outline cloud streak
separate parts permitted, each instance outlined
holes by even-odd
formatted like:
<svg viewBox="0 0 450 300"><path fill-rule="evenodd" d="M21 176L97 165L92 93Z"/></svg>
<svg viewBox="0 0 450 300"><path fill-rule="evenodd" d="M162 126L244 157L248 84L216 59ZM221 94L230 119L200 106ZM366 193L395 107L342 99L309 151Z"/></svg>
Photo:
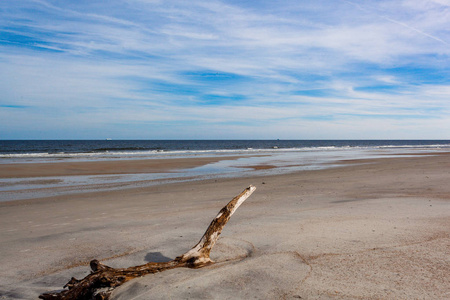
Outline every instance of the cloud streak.
<svg viewBox="0 0 450 300"><path fill-rule="evenodd" d="M379 14L370 9L364 7L357 3L356 3L349 1L343 0L343 1L352 5L365 12L372 13L372 12L376 14L379 17L395 24L399 25L416 32L422 35L427 37L444 44L445 45L450 45L450 43L447 42L433 35L427 33L423 31L409 25L403 22L400 22L389 17L382 15Z"/></svg>

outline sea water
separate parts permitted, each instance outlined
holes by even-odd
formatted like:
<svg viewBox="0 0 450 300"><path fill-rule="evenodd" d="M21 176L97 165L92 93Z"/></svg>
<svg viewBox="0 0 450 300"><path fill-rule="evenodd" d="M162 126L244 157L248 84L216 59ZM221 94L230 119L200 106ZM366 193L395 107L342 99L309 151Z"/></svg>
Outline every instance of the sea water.
<svg viewBox="0 0 450 300"><path fill-rule="evenodd" d="M223 155L262 152L276 152L297 151L301 152L320 151L347 150L403 149L450 149L450 140L34 140L0 140L0 163L50 160L57 159L82 159L86 160L97 159L104 159L159 158L169 156L185 157L195 155Z"/></svg>

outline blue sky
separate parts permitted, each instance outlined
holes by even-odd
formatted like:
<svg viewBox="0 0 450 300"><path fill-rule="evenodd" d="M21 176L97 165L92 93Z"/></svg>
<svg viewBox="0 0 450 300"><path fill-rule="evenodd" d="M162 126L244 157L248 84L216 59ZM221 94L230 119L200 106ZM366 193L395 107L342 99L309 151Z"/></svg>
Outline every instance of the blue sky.
<svg viewBox="0 0 450 300"><path fill-rule="evenodd" d="M269 1L195 1L148 0L108 1L0 1L0 139L351 139L450 139L450 0L373 1L309 1L291 0Z"/></svg>

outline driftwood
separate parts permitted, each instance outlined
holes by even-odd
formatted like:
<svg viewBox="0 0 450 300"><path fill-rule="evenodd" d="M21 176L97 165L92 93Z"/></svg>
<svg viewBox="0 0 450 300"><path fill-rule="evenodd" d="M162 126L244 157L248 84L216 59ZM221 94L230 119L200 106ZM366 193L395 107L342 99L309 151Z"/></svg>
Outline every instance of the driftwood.
<svg viewBox="0 0 450 300"><path fill-rule="evenodd" d="M56 292L45 293L39 296L40 299L59 299L64 300L87 299L108 299L113 289L134 278L179 267L198 268L214 263L210 258L210 252L217 240L223 228L237 208L252 194L256 187L250 186L240 194L231 200L226 206L222 208L218 214L212 221L200 241L189 251L169 262L150 262L143 265L126 268L122 268L116 269L105 265L96 260L91 260L90 265L92 272L83 279L79 280L73 278L64 286L64 290Z"/></svg>

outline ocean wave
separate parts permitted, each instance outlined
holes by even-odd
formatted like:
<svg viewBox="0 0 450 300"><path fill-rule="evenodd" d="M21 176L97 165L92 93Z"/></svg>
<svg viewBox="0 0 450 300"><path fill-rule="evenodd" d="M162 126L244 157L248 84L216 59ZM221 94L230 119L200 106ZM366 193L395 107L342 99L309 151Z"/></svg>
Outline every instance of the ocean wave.
<svg viewBox="0 0 450 300"><path fill-rule="evenodd" d="M36 158L50 159L67 158L128 158L151 157L157 158L161 156L181 156L204 155L223 155L227 154L236 155L241 154L264 153L291 152L337 151L348 150L405 149L446 149L450 148L450 144L412 145L382 145L354 146L350 145L336 146L327 146L295 147L285 148L278 146L274 146L270 148L251 148L251 147L239 149L215 149L193 150L164 150L160 148L144 149L141 147L103 148L97 148L87 152L51 152L23 153L8 153L0 154L0 159L17 158L15 159L27 158L31 159Z"/></svg>
<svg viewBox="0 0 450 300"><path fill-rule="evenodd" d="M96 148L88 152L90 153L91 152L95 153L96 152L108 152L131 151L164 151L164 149L160 147L154 147L150 148L142 147L108 147L104 148Z"/></svg>

